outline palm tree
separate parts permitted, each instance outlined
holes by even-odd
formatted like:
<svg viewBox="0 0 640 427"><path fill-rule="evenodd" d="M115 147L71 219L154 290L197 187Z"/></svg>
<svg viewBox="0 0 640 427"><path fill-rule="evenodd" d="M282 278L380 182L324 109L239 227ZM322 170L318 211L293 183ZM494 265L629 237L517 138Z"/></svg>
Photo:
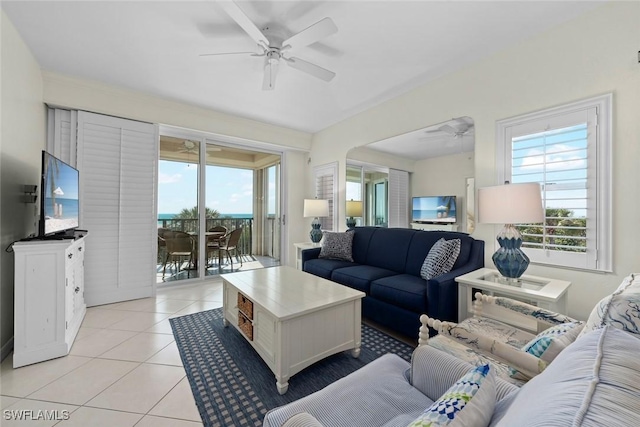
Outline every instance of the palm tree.
<svg viewBox="0 0 640 427"><path fill-rule="evenodd" d="M184 207L180 213L174 216L173 219L194 219L198 218L199 214L199 210L197 206L195 206L189 209ZM216 218L220 217L220 213L217 210L205 207L205 218L209 219Z"/></svg>
<svg viewBox="0 0 640 427"><path fill-rule="evenodd" d="M445 196L441 199L443 199L443 204L446 208L445 213L445 217L449 217L449 213L453 206L454 207L455 207L455 203L456 197L454 196Z"/></svg>
<svg viewBox="0 0 640 427"><path fill-rule="evenodd" d="M173 217L172 220L177 222L171 224L170 228L179 229L186 232L195 232L197 229L197 219L199 216L199 210L197 206L190 208L185 208L178 214ZM217 210L205 207L205 219L212 219L220 217L220 214Z"/></svg>

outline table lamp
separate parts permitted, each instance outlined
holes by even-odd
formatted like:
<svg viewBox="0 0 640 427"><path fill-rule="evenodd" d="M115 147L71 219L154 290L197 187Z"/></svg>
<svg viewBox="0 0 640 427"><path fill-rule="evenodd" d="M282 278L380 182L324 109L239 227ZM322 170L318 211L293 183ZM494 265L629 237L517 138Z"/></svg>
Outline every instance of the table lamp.
<svg viewBox="0 0 640 427"><path fill-rule="evenodd" d="M346 224L349 229L353 229L356 225L356 221L353 217L362 217L363 211L363 205L362 201L355 201L351 200L346 202L346 215L347 217Z"/></svg>
<svg viewBox="0 0 640 427"><path fill-rule="evenodd" d="M305 218L309 217L313 217L312 226L310 233L310 238L312 242L317 244L322 238L322 232L320 229L321 225L319 217L327 217L329 214L329 204L327 199L304 199L304 211L303 215Z"/></svg>
<svg viewBox="0 0 640 427"><path fill-rule="evenodd" d="M515 228L514 224L533 223L542 223L544 219L544 211L542 205L540 184L536 183L508 184L478 189L478 222L483 223L504 224L504 227L496 237L500 247L493 255L492 259L498 271L509 282L513 284L519 283L519 279L527 268L530 262L528 257L520 248L522 244L522 237L519 231Z"/></svg>

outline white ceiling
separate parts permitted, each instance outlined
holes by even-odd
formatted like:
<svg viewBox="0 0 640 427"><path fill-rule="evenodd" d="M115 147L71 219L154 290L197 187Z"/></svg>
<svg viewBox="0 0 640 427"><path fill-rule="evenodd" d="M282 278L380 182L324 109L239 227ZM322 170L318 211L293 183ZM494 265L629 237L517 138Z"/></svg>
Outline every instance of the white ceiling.
<svg viewBox="0 0 640 427"><path fill-rule="evenodd" d="M420 129L365 145L366 148L388 154L409 159L417 160L463 153L473 152L475 147L475 130L473 118L468 117L459 117Z"/></svg>
<svg viewBox="0 0 640 427"><path fill-rule="evenodd" d="M337 33L296 52L296 56L336 72L337 76L328 83L281 64L275 91L261 91L263 59L241 55L201 59L198 54L255 50L255 42L213 1L83 1L18 1L2 1L1 5L28 45L44 70L93 80L302 131L316 132L439 76L453 71L570 19L596 6L600 2L574 1L270 1L238 2L239 6L260 29L266 26L277 29L287 38L325 17L331 17L339 29Z"/></svg>

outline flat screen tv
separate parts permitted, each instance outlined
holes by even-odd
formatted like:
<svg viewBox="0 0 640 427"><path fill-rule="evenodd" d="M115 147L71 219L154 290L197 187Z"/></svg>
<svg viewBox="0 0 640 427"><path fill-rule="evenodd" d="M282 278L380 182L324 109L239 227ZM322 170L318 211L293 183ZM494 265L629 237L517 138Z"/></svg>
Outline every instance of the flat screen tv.
<svg viewBox="0 0 640 427"><path fill-rule="evenodd" d="M456 223L456 196L425 196L421 197L412 197L412 222L423 223Z"/></svg>
<svg viewBox="0 0 640 427"><path fill-rule="evenodd" d="M39 237L61 237L73 235L72 231L79 226L79 174L78 170L43 150L42 155L42 171L40 187L40 214Z"/></svg>

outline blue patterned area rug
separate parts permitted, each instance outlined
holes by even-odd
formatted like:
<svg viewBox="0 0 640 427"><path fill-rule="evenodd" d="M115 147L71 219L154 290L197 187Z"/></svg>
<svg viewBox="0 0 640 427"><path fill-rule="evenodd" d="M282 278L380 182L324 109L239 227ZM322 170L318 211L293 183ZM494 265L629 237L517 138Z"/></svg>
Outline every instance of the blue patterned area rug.
<svg viewBox="0 0 640 427"><path fill-rule="evenodd" d="M222 324L222 308L170 319L173 332L196 403L205 426L261 426L264 415L268 410L298 399L316 391L345 376L386 353L396 353L409 362L413 347L366 325L362 325L362 344L360 357L354 359L348 351L331 356L316 363L291 377L288 392L282 396L278 394L275 383L275 376L251 346L232 325L225 329Z"/></svg>

